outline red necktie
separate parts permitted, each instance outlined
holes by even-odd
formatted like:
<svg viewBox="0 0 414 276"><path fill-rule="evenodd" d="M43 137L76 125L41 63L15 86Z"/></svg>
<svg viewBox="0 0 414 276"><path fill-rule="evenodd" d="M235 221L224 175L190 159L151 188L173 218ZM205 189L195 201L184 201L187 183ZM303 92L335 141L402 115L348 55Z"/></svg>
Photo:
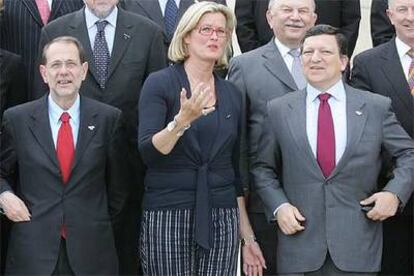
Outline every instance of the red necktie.
<svg viewBox="0 0 414 276"><path fill-rule="evenodd" d="M51 12L49 7L48 0L35 0L38 8L41 19L44 25L48 24L47 23Z"/></svg>
<svg viewBox="0 0 414 276"><path fill-rule="evenodd" d="M58 132L56 150L62 176L63 183L65 184L68 182L71 171L71 167L73 162L75 150L74 149L74 144L71 126L69 122L70 116L67 112L63 112L60 118L61 122L61 125ZM63 238L66 238L66 228L64 223L61 229L61 234Z"/></svg>
<svg viewBox="0 0 414 276"><path fill-rule="evenodd" d="M330 107L328 101L331 95L327 93L323 93L318 96L320 101L318 117L317 147L317 160L320 167L322 171L324 176L327 177L331 174L335 167L335 138L333 121Z"/></svg>

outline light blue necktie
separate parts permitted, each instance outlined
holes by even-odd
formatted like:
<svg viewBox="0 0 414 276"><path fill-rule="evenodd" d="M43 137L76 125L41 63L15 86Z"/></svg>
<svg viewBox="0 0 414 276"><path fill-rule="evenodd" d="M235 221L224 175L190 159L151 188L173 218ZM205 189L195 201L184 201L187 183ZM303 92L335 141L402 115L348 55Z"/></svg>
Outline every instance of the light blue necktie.
<svg viewBox="0 0 414 276"><path fill-rule="evenodd" d="M294 80L298 88L298 89L302 89L306 87L307 82L303 74L302 66L300 58L300 50L298 49L290 49L289 54L293 57L293 61L291 73Z"/></svg>

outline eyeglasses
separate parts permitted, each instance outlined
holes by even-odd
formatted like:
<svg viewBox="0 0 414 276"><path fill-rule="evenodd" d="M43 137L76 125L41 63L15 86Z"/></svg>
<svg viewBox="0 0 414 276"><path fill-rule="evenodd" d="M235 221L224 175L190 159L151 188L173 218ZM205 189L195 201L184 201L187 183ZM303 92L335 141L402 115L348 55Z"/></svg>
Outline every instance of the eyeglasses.
<svg viewBox="0 0 414 276"><path fill-rule="evenodd" d="M222 28L215 28L211 26L201 26L198 31L201 35L206 36L211 36L213 33L214 32L216 33L217 37L221 37L222 38L227 37L228 32L226 29Z"/></svg>

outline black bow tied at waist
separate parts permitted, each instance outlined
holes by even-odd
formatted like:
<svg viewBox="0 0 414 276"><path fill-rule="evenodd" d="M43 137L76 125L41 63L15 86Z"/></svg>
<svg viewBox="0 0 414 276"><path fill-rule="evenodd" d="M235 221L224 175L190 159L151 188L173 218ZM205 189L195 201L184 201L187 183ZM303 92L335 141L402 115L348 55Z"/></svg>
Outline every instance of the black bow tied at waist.
<svg viewBox="0 0 414 276"><path fill-rule="evenodd" d="M217 161L198 164L192 163L187 159L184 164L180 164L180 160L176 160L172 166L167 169L148 169L145 182L144 209L148 210L161 209L181 209L194 208L194 233L196 243L203 248L210 249L212 244L211 236L212 228L212 217L211 212L212 208L228 208L237 207L234 172L232 163L221 159L224 162Z"/></svg>

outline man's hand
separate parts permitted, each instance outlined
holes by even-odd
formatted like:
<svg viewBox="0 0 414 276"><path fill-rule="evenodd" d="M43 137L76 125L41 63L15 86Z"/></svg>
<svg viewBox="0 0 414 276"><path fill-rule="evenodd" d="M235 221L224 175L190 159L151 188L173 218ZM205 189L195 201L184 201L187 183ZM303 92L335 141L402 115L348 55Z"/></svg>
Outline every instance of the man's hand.
<svg viewBox="0 0 414 276"><path fill-rule="evenodd" d="M374 207L367 213L367 217L372 220L377 221L383 221L388 218L395 215L397 211L400 202L397 196L393 193L387 191L383 191L374 194L360 202L361 205L367 205L374 204Z"/></svg>
<svg viewBox="0 0 414 276"><path fill-rule="evenodd" d="M260 248L257 242L255 241L250 241L245 244L242 247L243 267L243 271L245 275L250 276L262 276L263 274L263 269L267 269L266 268L265 260L263 256Z"/></svg>
<svg viewBox="0 0 414 276"><path fill-rule="evenodd" d="M7 191L0 194L0 205L3 209L5 214L10 220L15 222L30 221L31 216L26 206L22 200L18 197L12 193L8 191Z"/></svg>
<svg viewBox="0 0 414 276"><path fill-rule="evenodd" d="M305 229L306 228L299 223L305 221L305 217L301 214L297 208L289 203L284 203L279 209L276 214L277 222L282 232L286 235L292 235L296 233Z"/></svg>

